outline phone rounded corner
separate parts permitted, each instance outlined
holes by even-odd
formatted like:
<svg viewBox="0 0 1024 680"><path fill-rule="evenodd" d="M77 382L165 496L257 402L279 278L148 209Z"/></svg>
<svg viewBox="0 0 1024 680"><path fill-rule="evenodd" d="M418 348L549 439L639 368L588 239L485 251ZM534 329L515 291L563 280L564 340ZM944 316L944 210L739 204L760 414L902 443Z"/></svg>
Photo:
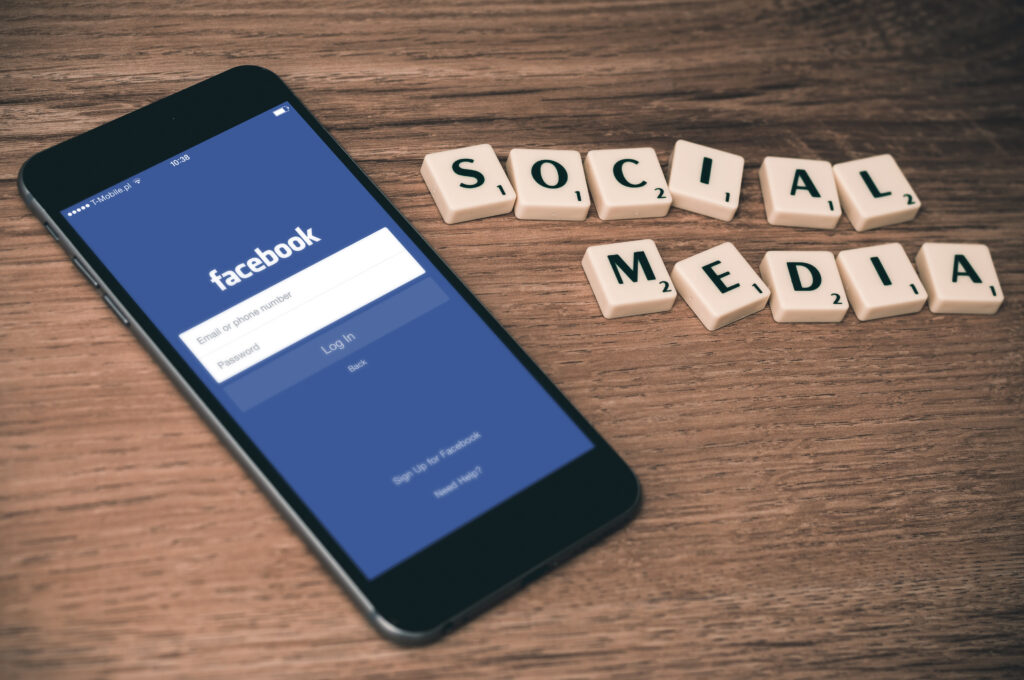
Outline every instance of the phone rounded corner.
<svg viewBox="0 0 1024 680"><path fill-rule="evenodd" d="M615 515L612 523L620 526L627 523L639 514L643 504L643 488L638 475L618 454L612 451L619 464L622 473L621 492L615 495L625 501L622 505L622 510Z"/></svg>
<svg viewBox="0 0 1024 680"><path fill-rule="evenodd" d="M266 67L255 64L243 64L229 69L222 74L225 75L240 76L247 79L258 80L272 79L277 84L284 86L284 81L277 73Z"/></svg>
<svg viewBox="0 0 1024 680"><path fill-rule="evenodd" d="M38 158L44 152L37 152L24 161L19 168L17 175L17 184L18 190L24 201L31 206L33 201L35 200L29 188L29 181L28 176L31 171L31 166L38 162Z"/></svg>
<svg viewBox="0 0 1024 680"><path fill-rule="evenodd" d="M622 514L623 523L629 522L638 515L643 505L643 499L644 497L642 485L636 473L627 464L626 467L633 487L632 500Z"/></svg>
<svg viewBox="0 0 1024 680"><path fill-rule="evenodd" d="M427 645L438 640L455 627L453 623L444 623L426 630L414 630L404 628L387 618L378 611L374 610L367 613L367 617L376 631L383 637L394 644L404 647L415 647Z"/></svg>
<svg viewBox="0 0 1024 680"><path fill-rule="evenodd" d="M31 179L32 169L40 155L44 152L37 152L22 163L18 171L16 180L17 190L24 203L32 214L41 221L46 229L56 240L60 241L54 219L50 218L30 188L30 184L35 187L36 182Z"/></svg>

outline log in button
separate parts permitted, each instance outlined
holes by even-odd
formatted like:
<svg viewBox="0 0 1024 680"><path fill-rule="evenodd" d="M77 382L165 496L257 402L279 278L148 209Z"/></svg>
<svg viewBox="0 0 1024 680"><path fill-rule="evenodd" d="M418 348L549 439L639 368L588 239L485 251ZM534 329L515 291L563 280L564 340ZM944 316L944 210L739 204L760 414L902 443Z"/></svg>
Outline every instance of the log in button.
<svg viewBox="0 0 1024 680"><path fill-rule="evenodd" d="M393 332L438 307L450 298L436 282L428 278L416 282L358 313L345 318L324 331L311 335L291 349L231 380L224 385L225 390L241 410L247 410L270 398L357 351L362 351L371 343Z"/></svg>

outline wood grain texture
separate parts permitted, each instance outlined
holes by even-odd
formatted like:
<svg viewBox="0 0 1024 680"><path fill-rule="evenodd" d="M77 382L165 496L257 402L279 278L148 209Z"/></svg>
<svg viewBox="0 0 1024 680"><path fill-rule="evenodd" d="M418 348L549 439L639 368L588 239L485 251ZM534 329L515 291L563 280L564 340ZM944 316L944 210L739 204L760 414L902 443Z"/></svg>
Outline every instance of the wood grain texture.
<svg viewBox="0 0 1024 680"><path fill-rule="evenodd" d="M1024 186L1024 12L1012 2L578 2L559 4L443 2L52 3L5 0L0 15L0 677L406 677L1019 677L1024 668ZM16 169L30 154L236 64L257 63L277 71L639 474L646 502L636 522L435 646L407 651L380 640L128 332L118 323L16 196ZM670 313L607 322L601 318L579 263L588 244L654 237L667 263L729 239L756 265L766 249L856 247L897 240L913 255L925 240L984 241L992 250L1007 300L995 317L917 315L824 327L775 324L767 311L711 334L680 301ZM447 227L441 220L417 172L423 154L488 141L502 157L514 146L589 148L653 145L664 163L679 136L745 156L741 208L729 224L676 210L657 220L560 224L495 218ZM912 224L857 234L844 218L834 233L767 225L755 172L765 154L843 160L885 152L893 153L925 205Z"/></svg>

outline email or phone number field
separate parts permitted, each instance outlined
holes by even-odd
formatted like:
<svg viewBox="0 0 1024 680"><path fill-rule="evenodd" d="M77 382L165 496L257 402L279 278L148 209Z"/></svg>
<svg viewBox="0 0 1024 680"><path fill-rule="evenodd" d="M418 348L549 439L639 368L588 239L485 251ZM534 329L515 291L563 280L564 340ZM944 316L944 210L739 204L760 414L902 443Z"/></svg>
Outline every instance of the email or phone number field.
<svg viewBox="0 0 1024 680"><path fill-rule="evenodd" d="M268 358L320 329L365 306L423 274L424 270L388 229L383 228L293 275L181 333L179 337L217 382L221 382Z"/></svg>

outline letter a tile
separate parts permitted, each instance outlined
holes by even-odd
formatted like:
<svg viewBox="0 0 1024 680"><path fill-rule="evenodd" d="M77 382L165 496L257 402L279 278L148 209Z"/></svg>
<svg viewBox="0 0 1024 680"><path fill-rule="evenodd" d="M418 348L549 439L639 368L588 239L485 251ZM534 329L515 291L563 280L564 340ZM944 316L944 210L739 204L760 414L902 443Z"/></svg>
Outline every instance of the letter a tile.
<svg viewBox="0 0 1024 680"><path fill-rule="evenodd" d="M1004 296L998 280L989 248L983 244L924 243L919 250L915 259L922 280L928 292L930 309L933 313L994 314L1003 303Z"/></svg>
<svg viewBox="0 0 1024 680"><path fill-rule="evenodd" d="M841 209L831 164L825 161L775 157L766 157L760 167L759 174L767 220L771 224L776 225L824 229L834 229L841 215Z"/></svg>
<svg viewBox="0 0 1024 680"><path fill-rule="evenodd" d="M676 293L662 259L653 240L646 239L588 247L581 264L592 287L602 313L608 319L670 310L674 303Z"/></svg>

